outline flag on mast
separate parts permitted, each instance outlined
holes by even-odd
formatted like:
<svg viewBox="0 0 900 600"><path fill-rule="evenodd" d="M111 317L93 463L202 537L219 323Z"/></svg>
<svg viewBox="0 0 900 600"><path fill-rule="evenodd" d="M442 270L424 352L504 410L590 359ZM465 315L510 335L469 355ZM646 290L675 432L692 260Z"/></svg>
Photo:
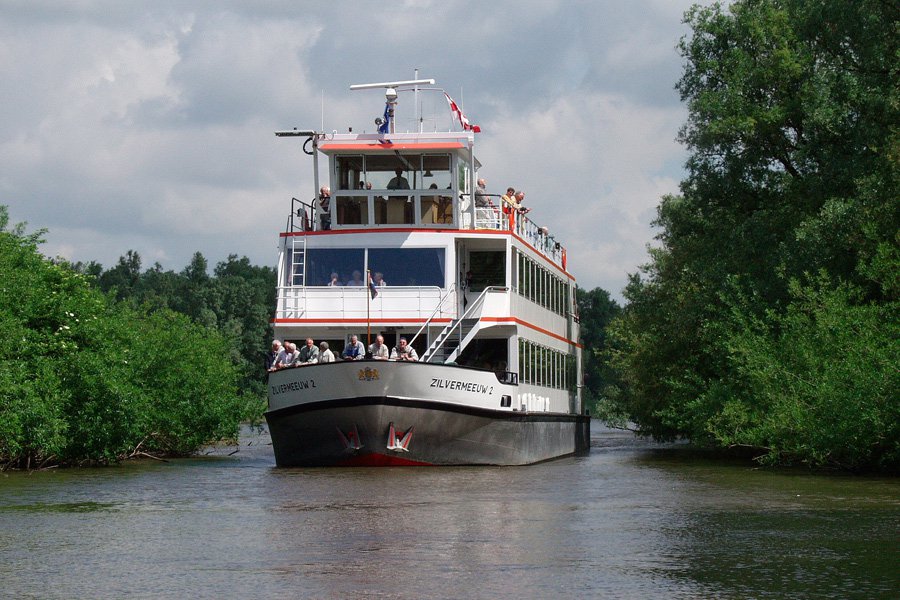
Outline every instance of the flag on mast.
<svg viewBox="0 0 900 600"><path fill-rule="evenodd" d="M371 275L371 271L368 271L368 285L371 299L376 299L378 292Z"/></svg>
<svg viewBox="0 0 900 600"><path fill-rule="evenodd" d="M468 119L462 112L453 99L445 92L443 92L448 102L450 109L454 114L462 126L464 130L477 133L481 132L481 128L478 125L470 124Z"/></svg>
<svg viewBox="0 0 900 600"><path fill-rule="evenodd" d="M390 118L391 120L390 111L390 103L386 103L383 118L383 122L378 128L378 132L382 134L387 134L390 130Z"/></svg>

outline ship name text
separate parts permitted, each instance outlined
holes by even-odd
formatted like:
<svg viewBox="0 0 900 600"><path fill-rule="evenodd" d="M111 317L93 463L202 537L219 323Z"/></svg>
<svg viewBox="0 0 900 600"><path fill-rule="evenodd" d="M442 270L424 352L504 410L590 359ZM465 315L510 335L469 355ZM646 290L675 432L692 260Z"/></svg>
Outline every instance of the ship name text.
<svg viewBox="0 0 900 600"><path fill-rule="evenodd" d="M307 380L300 380L282 384L270 386L272 394L282 394L289 391L300 391L312 388L316 388L316 384L314 379Z"/></svg>
<svg viewBox="0 0 900 600"><path fill-rule="evenodd" d="M483 384L477 384L473 382L468 382L457 380L441 379L432 377L430 387L435 388L439 388L451 390L458 390L491 395L494 387Z"/></svg>

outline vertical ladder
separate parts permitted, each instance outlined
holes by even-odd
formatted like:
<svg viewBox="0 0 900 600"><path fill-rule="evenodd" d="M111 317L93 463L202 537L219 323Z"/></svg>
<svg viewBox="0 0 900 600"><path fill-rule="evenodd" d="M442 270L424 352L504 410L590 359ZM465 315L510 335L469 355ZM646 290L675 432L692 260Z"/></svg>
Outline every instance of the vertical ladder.
<svg viewBox="0 0 900 600"><path fill-rule="evenodd" d="M291 268L291 286L305 286L305 263L306 235L292 237Z"/></svg>

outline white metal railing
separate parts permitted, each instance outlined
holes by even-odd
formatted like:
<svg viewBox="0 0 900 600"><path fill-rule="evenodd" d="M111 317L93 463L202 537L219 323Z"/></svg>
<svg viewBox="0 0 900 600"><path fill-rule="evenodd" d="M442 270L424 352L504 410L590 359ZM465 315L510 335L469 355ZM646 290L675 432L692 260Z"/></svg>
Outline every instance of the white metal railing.
<svg viewBox="0 0 900 600"><path fill-rule="evenodd" d="M476 207L475 229L491 229L495 230L506 229L505 216L499 208L491 206L485 207Z"/></svg>
<svg viewBox="0 0 900 600"><path fill-rule="evenodd" d="M555 262L561 264L563 255L565 251L561 244L556 241L549 233L546 227L540 227L527 217L517 213L512 229L515 233L524 239L536 249L544 254Z"/></svg>
<svg viewBox="0 0 900 600"><path fill-rule="evenodd" d="M428 358L436 354L453 334L456 330L459 345L447 360L453 360L465 347L464 341L467 344L469 336L464 336L463 332L464 322L468 319L480 320L485 303L485 299L492 293L502 293L508 295L509 289L505 287L494 286L490 286L485 288L475 300L468 307L464 314L445 328L441 335L441 339L433 348L429 348L422 358L422 360L427 362ZM470 333L477 332L477 325Z"/></svg>
<svg viewBox="0 0 900 600"><path fill-rule="evenodd" d="M492 203L488 206L476 207L474 229L511 230L524 239L536 249L558 264L562 264L564 249L549 233L547 228L539 226L523 214L508 214Z"/></svg>
<svg viewBox="0 0 900 600"><path fill-rule="evenodd" d="M372 319L413 319L452 318L456 311L456 296L447 294L445 290L436 286L422 287L392 286L379 287L377 298L371 299L368 287L301 287L283 286L277 288L276 319L364 319L368 316Z"/></svg>
<svg viewBox="0 0 900 600"><path fill-rule="evenodd" d="M410 347L412 344L432 321L438 314L439 309L443 307L446 300L456 289L456 283L450 285L446 292L442 297L439 304L422 325L412 338L410 339L409 343Z"/></svg>

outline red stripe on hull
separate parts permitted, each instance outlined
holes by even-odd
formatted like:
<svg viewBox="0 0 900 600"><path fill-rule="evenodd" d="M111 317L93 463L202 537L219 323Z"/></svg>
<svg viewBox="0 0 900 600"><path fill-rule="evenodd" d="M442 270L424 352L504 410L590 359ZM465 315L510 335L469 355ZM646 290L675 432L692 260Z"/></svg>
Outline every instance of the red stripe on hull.
<svg viewBox="0 0 900 600"><path fill-rule="evenodd" d="M430 463L411 460L399 456L374 453L368 453L366 454L354 456L338 462L335 466L350 467L356 467L360 466L369 467L402 466L435 466Z"/></svg>

